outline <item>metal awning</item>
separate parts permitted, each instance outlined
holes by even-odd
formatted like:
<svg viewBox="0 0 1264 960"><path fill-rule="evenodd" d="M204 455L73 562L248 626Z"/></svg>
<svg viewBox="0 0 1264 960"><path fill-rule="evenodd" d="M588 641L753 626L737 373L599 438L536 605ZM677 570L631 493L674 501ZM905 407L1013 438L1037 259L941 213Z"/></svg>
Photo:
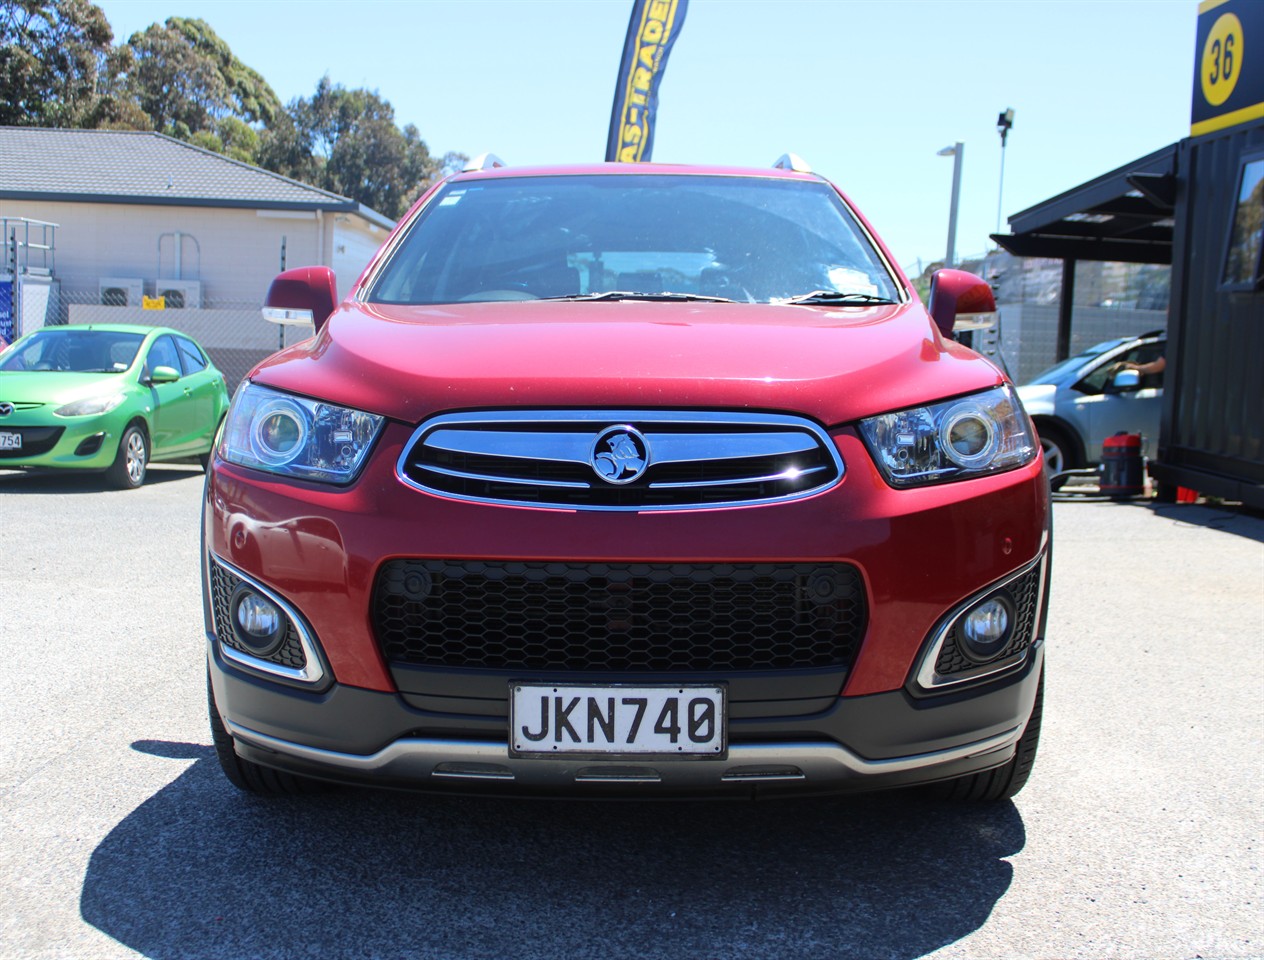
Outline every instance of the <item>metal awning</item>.
<svg viewBox="0 0 1264 960"><path fill-rule="evenodd" d="M1172 144L1008 218L1011 234L992 234L992 239L1015 256L1062 259L1157 264L1171 264L1176 192L1176 144Z"/></svg>

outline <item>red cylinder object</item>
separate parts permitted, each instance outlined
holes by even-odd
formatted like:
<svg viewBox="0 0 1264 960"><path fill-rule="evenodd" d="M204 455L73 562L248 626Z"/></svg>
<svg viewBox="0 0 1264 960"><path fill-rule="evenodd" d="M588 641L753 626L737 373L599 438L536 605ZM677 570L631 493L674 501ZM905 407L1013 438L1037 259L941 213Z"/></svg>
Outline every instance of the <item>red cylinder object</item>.
<svg viewBox="0 0 1264 960"><path fill-rule="evenodd" d="M1120 499L1138 496L1144 492L1144 466L1141 453L1141 435L1121 432L1104 440L1099 475L1099 488L1103 494Z"/></svg>

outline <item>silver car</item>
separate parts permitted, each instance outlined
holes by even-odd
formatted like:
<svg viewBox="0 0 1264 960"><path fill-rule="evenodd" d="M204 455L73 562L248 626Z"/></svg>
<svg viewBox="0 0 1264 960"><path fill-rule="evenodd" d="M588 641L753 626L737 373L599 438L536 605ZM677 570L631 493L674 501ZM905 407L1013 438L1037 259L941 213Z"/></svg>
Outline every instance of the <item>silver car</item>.
<svg viewBox="0 0 1264 960"><path fill-rule="evenodd" d="M1097 465L1105 439L1121 431L1142 436L1142 454L1149 460L1155 456L1159 429L1163 371L1147 372L1146 367L1165 357L1166 335L1161 330L1133 338L1123 338L1100 343L1050 368L1018 388L1018 393L1038 431L1052 487L1057 490L1067 479L1066 472ZM1124 372L1141 366L1143 370L1131 374Z"/></svg>

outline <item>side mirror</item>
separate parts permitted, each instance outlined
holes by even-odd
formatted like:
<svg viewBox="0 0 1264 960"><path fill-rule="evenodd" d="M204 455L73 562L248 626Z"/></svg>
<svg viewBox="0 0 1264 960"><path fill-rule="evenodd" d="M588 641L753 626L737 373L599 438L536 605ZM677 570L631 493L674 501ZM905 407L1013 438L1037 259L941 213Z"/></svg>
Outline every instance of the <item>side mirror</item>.
<svg viewBox="0 0 1264 960"><path fill-rule="evenodd" d="M148 378L149 384L162 384L174 382L180 379L181 374L175 369L169 366L159 365L153 368Z"/></svg>
<svg viewBox="0 0 1264 960"><path fill-rule="evenodd" d="M270 286L262 311L264 319L274 323L289 325L311 325L319 332L337 305L336 276L329 267L303 267L285 271L276 277Z"/></svg>
<svg viewBox="0 0 1264 960"><path fill-rule="evenodd" d="M957 320L968 314L994 313L996 309L995 299L990 285L981 278L968 272L952 269L944 269L936 272L932 278L929 299L929 313L943 336L950 337Z"/></svg>
<svg viewBox="0 0 1264 960"><path fill-rule="evenodd" d="M1137 390L1140 386L1141 376L1138 370L1132 369L1123 369L1116 372L1111 379L1111 385L1114 390L1118 391Z"/></svg>

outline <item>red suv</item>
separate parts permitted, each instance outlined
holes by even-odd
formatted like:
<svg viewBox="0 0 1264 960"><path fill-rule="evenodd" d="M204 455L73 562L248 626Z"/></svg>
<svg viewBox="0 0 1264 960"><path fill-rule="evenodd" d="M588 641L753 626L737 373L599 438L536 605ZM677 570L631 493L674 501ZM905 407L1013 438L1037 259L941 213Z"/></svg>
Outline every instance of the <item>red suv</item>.
<svg viewBox="0 0 1264 960"><path fill-rule="evenodd" d="M833 184L791 162L765 171L624 164L514 170L494 162L446 179L416 203L340 304L327 268L288 270L272 284L264 315L315 323L316 336L264 360L237 390L206 482L203 553L211 728L224 773L240 788L262 793L293 792L315 779L420 789L598 796L717 796L836 792L937 783L945 795L990 801L1014 795L1029 777L1039 735L1050 542L1048 484L1031 424L1002 372L950 338L956 316L995 309L988 285L965 272L940 271L924 306L870 226Z"/></svg>

